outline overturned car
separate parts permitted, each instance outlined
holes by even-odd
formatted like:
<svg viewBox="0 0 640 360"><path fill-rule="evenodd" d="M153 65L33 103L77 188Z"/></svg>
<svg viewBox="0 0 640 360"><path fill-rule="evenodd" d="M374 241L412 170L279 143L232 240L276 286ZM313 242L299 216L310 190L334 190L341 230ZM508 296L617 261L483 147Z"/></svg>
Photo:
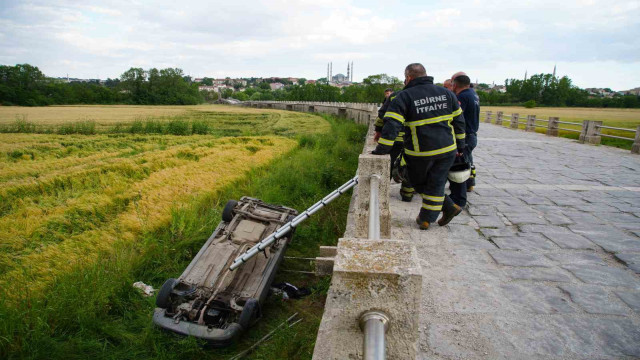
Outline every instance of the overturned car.
<svg viewBox="0 0 640 360"><path fill-rule="evenodd" d="M153 322L160 327L180 334L193 336L207 341L210 345L218 347L227 346L254 322L261 314L261 306L265 299L282 258L286 247L293 235L293 231L289 231L263 250L264 256L253 256L234 271L231 266L236 259L299 214L292 208L267 204L258 199L248 197L244 197L239 201L230 200L224 208L221 222L179 278L167 280L158 293L153 318Z"/></svg>

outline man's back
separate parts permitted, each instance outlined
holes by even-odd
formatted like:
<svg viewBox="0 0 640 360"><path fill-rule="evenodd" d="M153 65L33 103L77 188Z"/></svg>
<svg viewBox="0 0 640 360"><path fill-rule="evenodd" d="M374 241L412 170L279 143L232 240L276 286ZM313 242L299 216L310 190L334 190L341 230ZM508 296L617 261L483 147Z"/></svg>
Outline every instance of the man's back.
<svg viewBox="0 0 640 360"><path fill-rule="evenodd" d="M463 114L465 119L466 127L466 134L474 134L478 132L479 126L480 103L479 98L476 92L473 89L469 88L462 91L458 94L458 98L460 105L463 110Z"/></svg>

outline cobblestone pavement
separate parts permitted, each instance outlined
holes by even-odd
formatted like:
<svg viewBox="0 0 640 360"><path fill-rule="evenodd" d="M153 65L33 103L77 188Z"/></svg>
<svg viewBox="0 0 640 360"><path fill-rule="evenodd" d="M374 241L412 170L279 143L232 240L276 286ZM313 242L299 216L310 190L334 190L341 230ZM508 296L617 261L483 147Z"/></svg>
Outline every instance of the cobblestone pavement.
<svg viewBox="0 0 640 360"><path fill-rule="evenodd" d="M411 203L400 202L398 184L391 188L392 238L411 240L416 244L424 274L422 298L420 356L425 359L585 359L640 358L640 157L625 150L581 144L571 140L514 130L481 123L478 148L473 152L478 174L478 187L469 195L469 207L446 227L433 226L427 231L420 231L414 221L421 202L417 196Z"/></svg>

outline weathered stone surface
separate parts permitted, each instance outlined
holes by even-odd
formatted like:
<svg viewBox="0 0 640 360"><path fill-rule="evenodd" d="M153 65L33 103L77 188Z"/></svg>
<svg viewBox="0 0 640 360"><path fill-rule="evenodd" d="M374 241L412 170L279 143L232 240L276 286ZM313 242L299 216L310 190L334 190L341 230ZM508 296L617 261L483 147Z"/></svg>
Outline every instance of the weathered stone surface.
<svg viewBox="0 0 640 360"><path fill-rule="evenodd" d="M635 311L639 313L640 313L640 292L634 292L616 291L616 294L631 308Z"/></svg>
<svg viewBox="0 0 640 360"><path fill-rule="evenodd" d="M547 224L544 216L535 214L535 215L530 214L526 213L502 213L511 223L515 225L534 224Z"/></svg>
<svg viewBox="0 0 640 360"><path fill-rule="evenodd" d="M616 268L609 266L594 266L583 264L578 265L566 265L561 266L572 273L581 280L589 284L595 284L609 286L625 287L629 288L640 289L640 280L631 273L622 269Z"/></svg>
<svg viewBox="0 0 640 360"><path fill-rule="evenodd" d="M613 294L607 291L602 287L590 286L562 285L558 287L570 295L572 301L576 303L588 313L597 314L624 315L628 314L629 312L628 308L617 300Z"/></svg>
<svg viewBox="0 0 640 360"><path fill-rule="evenodd" d="M504 222L498 217L495 215L491 215L493 216L473 216L473 218L478 224L481 228L500 228L505 226Z"/></svg>
<svg viewBox="0 0 640 360"><path fill-rule="evenodd" d="M597 247L592 242L585 238L579 235L570 232L564 233L552 232L544 231L544 229L542 233L553 242L560 247L564 249L594 249Z"/></svg>
<svg viewBox="0 0 640 360"><path fill-rule="evenodd" d="M560 264L577 264L600 265L606 265L606 263L601 257L594 253L572 253L558 253L546 254L547 257L556 262Z"/></svg>
<svg viewBox="0 0 640 360"><path fill-rule="evenodd" d="M511 278L517 280L551 281L554 282L570 282L572 278L566 271L558 268L548 268L517 267L505 269L505 273Z"/></svg>
<svg viewBox="0 0 640 360"><path fill-rule="evenodd" d="M540 267L550 267L553 265L551 261L540 254L528 252L504 250L490 250L489 253L498 264L507 266Z"/></svg>
<svg viewBox="0 0 640 360"><path fill-rule="evenodd" d="M415 315L418 311L421 297L422 277L414 246L410 242L390 240L339 239L331 287L328 293L323 317L319 330L313 358L321 360L328 359L347 359L355 357L362 353L363 337L358 325L359 316L366 311L374 309L383 311L393 319L394 324L387 334L387 355L389 359L400 359L415 358L418 340L418 319Z"/></svg>
<svg viewBox="0 0 640 360"><path fill-rule="evenodd" d="M487 238L500 237L506 236L510 237L511 236L515 236L518 232L514 228L510 227L504 227L502 228L480 228L479 230L482 235Z"/></svg>
<svg viewBox="0 0 640 360"><path fill-rule="evenodd" d="M555 245L539 234L532 233L528 235L508 237L498 237L492 240L500 249L511 250L551 250L557 248Z"/></svg>

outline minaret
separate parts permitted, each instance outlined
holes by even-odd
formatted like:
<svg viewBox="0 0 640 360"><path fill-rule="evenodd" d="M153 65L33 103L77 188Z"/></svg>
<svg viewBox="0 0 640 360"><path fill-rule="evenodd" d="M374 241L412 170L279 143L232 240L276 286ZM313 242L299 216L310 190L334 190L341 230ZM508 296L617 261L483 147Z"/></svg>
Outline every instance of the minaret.
<svg viewBox="0 0 640 360"><path fill-rule="evenodd" d="M333 75L331 74L333 74L332 71L332 62L330 62L330 76L329 80L331 83Z"/></svg>
<svg viewBox="0 0 640 360"><path fill-rule="evenodd" d="M524 81L528 80L527 79L527 71L526 69L524 77Z"/></svg>
<svg viewBox="0 0 640 360"><path fill-rule="evenodd" d="M347 81L351 80L350 79L350 63L348 63L347 72Z"/></svg>
<svg viewBox="0 0 640 360"><path fill-rule="evenodd" d="M554 64L553 75L553 79L557 78L556 77L556 64Z"/></svg>
<svg viewBox="0 0 640 360"><path fill-rule="evenodd" d="M353 65L353 60L351 63L351 77L350 81L353 82L353 76L354 72Z"/></svg>
<svg viewBox="0 0 640 360"><path fill-rule="evenodd" d="M327 78L327 84L330 80L330 64L328 61L327 66L327 74L326 72Z"/></svg>

